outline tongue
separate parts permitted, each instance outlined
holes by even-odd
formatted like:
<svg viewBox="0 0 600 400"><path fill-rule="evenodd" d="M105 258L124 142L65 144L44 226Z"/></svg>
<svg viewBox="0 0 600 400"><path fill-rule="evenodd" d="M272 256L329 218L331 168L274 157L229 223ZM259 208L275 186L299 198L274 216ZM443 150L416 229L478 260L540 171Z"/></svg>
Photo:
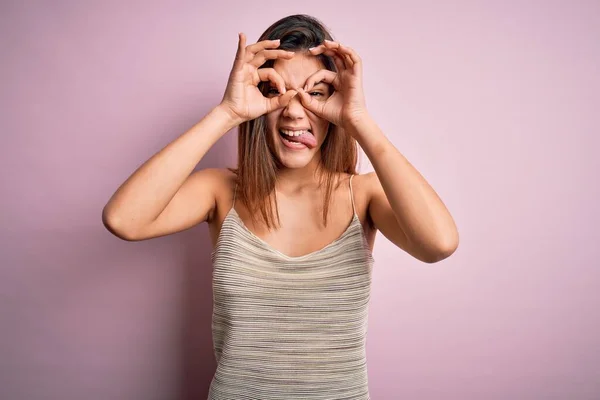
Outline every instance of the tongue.
<svg viewBox="0 0 600 400"><path fill-rule="evenodd" d="M309 148L313 148L316 146L317 142L315 137L309 131L298 136L289 137L291 136L285 136L285 138L291 141L301 143L305 145Z"/></svg>

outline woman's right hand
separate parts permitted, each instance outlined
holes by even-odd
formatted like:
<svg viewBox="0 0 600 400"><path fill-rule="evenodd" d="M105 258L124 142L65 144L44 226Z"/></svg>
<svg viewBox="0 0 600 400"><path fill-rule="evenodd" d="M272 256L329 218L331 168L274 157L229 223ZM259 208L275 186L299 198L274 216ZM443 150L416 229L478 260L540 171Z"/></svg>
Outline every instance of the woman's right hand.
<svg viewBox="0 0 600 400"><path fill-rule="evenodd" d="M255 118L287 105L296 92L295 90L286 91L283 79L273 68L258 68L269 59L290 59L294 56L294 52L275 49L280 45L280 40L265 40L246 47L246 38L244 33L240 33L237 52L224 95L220 105L232 118L236 125ZM262 81L270 81L278 90L281 95L270 97L265 97L256 86Z"/></svg>

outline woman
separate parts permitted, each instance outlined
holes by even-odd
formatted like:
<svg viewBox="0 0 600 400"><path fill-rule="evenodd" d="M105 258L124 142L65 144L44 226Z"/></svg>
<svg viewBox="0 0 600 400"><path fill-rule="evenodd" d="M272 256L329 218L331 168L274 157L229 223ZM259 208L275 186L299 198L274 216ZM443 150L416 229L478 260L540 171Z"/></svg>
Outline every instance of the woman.
<svg viewBox="0 0 600 400"><path fill-rule="evenodd" d="M143 240L182 231L206 220L213 240L213 344L218 367L210 387L209 399L320 399L324 398L369 399L365 348L372 265L372 251L376 230L380 230L392 243L423 262L434 263L451 255L459 245L455 222L435 192L383 134L367 112L362 86L362 61L353 49L334 41L321 22L307 15L293 15L277 21L262 34L257 43L246 46L246 36L240 33L237 53L222 101L198 123L147 161L120 186L103 210L103 222L110 231L124 240ZM238 166L234 169L205 169L191 173L196 165L219 138L238 125ZM355 171L358 143L372 162L375 172L359 175Z"/></svg>

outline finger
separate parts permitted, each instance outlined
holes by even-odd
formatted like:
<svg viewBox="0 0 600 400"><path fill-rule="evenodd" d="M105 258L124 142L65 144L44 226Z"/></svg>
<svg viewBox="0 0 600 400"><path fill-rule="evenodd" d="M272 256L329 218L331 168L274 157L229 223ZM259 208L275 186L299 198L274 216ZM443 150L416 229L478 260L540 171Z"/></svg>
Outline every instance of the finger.
<svg viewBox="0 0 600 400"><path fill-rule="evenodd" d="M324 47L334 52L343 60L345 65L347 69L353 69L354 63L350 57L345 47L340 44L341 43L325 40L324 43Z"/></svg>
<svg viewBox="0 0 600 400"><path fill-rule="evenodd" d="M342 58L343 57L347 54L349 54L344 50L344 46L342 46L339 42L331 41L325 39L323 43L324 47L330 50L332 50L339 54Z"/></svg>
<svg viewBox="0 0 600 400"><path fill-rule="evenodd" d="M346 69L347 69L347 67L342 57L336 53L334 51L333 53L327 54L325 55L330 55L328 56L332 57L337 69L337 71L342 71Z"/></svg>
<svg viewBox="0 0 600 400"><path fill-rule="evenodd" d="M342 57L337 51L333 49L329 49L321 44L320 46L316 47L311 50L311 54L316 55L323 54L332 58L336 66L338 71L342 70L347 69L347 66L344 59Z"/></svg>
<svg viewBox="0 0 600 400"><path fill-rule="evenodd" d="M347 46L345 46L340 44L339 49L340 52L348 57L352 63L352 65L357 64L362 62L361 58L355 50Z"/></svg>
<svg viewBox="0 0 600 400"><path fill-rule="evenodd" d="M328 51L331 52L333 51L329 49L322 44L315 47L309 49L310 54L314 55L318 55Z"/></svg>
<svg viewBox="0 0 600 400"><path fill-rule="evenodd" d="M342 45L338 42L325 40L321 46L325 49L336 52L338 54L344 59L347 68L349 69L353 68L355 64L361 63L361 59L358 55L355 50L347 46Z"/></svg>
<svg viewBox="0 0 600 400"><path fill-rule="evenodd" d="M244 33L240 32L239 34L238 32L238 48L237 50L235 59L238 60L243 61L245 56L245 48L246 38Z"/></svg>
<svg viewBox="0 0 600 400"><path fill-rule="evenodd" d="M336 49L340 47L340 43L336 41L327 39L323 39L323 44L327 47Z"/></svg>
<svg viewBox="0 0 600 400"><path fill-rule="evenodd" d="M357 54L353 50L348 47L344 46L340 44L340 46L333 50L335 51L342 57L343 57L348 68L348 69L352 69L355 65L359 65L360 63L360 59Z"/></svg>
<svg viewBox="0 0 600 400"><path fill-rule="evenodd" d="M275 39L277 40L266 40L260 41L254 44L247 46L246 50L254 56L254 55L260 51L268 48L272 48L274 49L280 46L280 39Z"/></svg>
<svg viewBox="0 0 600 400"><path fill-rule="evenodd" d="M260 81L269 81L273 83L279 90L280 94L286 94L285 84L283 78L272 68L261 68L257 70Z"/></svg>
<svg viewBox="0 0 600 400"><path fill-rule="evenodd" d="M289 90L283 95L267 99L267 113L277 109L287 106L293 97L297 94L297 90Z"/></svg>
<svg viewBox="0 0 600 400"><path fill-rule="evenodd" d="M326 69L321 69L312 75L308 78L303 89L308 92L318 83L323 82L333 85L334 89L339 90L339 82L337 78L337 73Z"/></svg>
<svg viewBox="0 0 600 400"><path fill-rule="evenodd" d="M322 112L323 106L322 102L319 102L313 99L303 88L299 88L298 91L302 105L310 111L314 113L319 116L322 116Z"/></svg>
<svg viewBox="0 0 600 400"><path fill-rule="evenodd" d="M281 50L260 50L254 57L250 62L251 65L258 67L265 63L266 59L273 59L282 58L289 59L293 57L295 53L291 51Z"/></svg>
<svg viewBox="0 0 600 400"><path fill-rule="evenodd" d="M354 68L354 63L350 57L351 56L345 55L344 54L345 65L350 66L347 68L352 69Z"/></svg>

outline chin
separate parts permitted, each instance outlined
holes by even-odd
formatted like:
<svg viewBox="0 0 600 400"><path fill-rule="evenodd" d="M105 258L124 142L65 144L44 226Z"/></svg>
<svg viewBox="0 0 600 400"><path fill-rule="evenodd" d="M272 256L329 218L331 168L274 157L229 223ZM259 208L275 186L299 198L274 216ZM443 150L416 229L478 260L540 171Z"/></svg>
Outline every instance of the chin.
<svg viewBox="0 0 600 400"><path fill-rule="evenodd" d="M300 156L283 156L279 155L279 159L281 164L284 168L293 169L298 169L303 168L309 165L314 155L311 153L310 155Z"/></svg>

